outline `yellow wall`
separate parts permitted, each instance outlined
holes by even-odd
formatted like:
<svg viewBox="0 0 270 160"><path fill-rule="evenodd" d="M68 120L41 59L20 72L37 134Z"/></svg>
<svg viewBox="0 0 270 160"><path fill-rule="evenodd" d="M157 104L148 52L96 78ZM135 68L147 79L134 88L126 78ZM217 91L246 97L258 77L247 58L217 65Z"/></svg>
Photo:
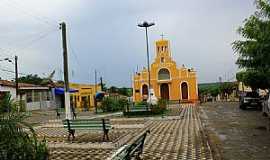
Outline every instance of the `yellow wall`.
<svg viewBox="0 0 270 160"><path fill-rule="evenodd" d="M150 71L151 81L151 85L154 90L156 98L161 98L160 87L161 83L167 83L169 86L169 100L182 100L181 83L186 82L188 85L188 101L194 102L198 100L198 95L197 78L196 73L193 69L189 69L184 66L177 67L176 62L172 59L170 50L169 41L167 40L160 40L156 42L156 56L154 61L151 65ZM142 87L144 84L148 85L148 76L147 69L145 68L140 72L135 74L133 78L133 97L136 103L143 100L142 93ZM158 80L158 74L159 70L164 68L168 69L170 73L170 79L164 80Z"/></svg>
<svg viewBox="0 0 270 160"><path fill-rule="evenodd" d="M94 95L95 95L97 91L101 91L101 86L99 85L98 84L96 88L95 85L83 84L70 83L70 88L78 90L78 92L74 93L71 94L71 100L74 106L80 110L83 110L85 106L86 108L87 106L88 110L94 110ZM76 97L76 101L75 99Z"/></svg>

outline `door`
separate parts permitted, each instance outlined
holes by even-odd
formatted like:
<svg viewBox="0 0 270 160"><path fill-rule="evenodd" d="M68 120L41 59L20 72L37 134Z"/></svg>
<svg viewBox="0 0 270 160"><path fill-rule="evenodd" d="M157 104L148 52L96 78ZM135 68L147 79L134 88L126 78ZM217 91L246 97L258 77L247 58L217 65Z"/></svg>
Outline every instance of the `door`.
<svg viewBox="0 0 270 160"><path fill-rule="evenodd" d="M166 83L164 83L160 85L160 90L161 98L164 99L169 100L169 85Z"/></svg>
<svg viewBox="0 0 270 160"><path fill-rule="evenodd" d="M181 85L182 99L184 100L188 100L188 86L186 82L183 82Z"/></svg>

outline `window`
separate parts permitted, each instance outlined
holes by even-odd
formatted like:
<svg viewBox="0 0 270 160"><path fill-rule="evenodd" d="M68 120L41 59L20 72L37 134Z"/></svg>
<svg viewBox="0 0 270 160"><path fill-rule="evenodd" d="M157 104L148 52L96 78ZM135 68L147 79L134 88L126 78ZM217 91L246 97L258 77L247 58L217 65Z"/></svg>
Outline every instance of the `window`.
<svg viewBox="0 0 270 160"><path fill-rule="evenodd" d="M34 91L33 103L34 102L39 102L40 100L40 92L36 91Z"/></svg>
<svg viewBox="0 0 270 160"><path fill-rule="evenodd" d="M33 101L32 96L32 92L30 91L31 92L26 92L26 99L27 103L28 103Z"/></svg>
<svg viewBox="0 0 270 160"><path fill-rule="evenodd" d="M164 57L161 57L161 63L164 63Z"/></svg>
<svg viewBox="0 0 270 160"><path fill-rule="evenodd" d="M158 80L169 80L170 78L170 73L168 69L164 68L163 68L159 70L158 75Z"/></svg>
<svg viewBox="0 0 270 160"><path fill-rule="evenodd" d="M137 89L136 91L135 89L135 93L139 93L141 91Z"/></svg>

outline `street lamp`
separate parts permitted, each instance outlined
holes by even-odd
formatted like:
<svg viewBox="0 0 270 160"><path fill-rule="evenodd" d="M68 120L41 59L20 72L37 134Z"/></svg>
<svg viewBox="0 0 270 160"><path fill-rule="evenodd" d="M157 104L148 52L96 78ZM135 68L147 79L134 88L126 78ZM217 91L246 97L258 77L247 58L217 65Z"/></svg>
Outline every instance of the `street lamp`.
<svg viewBox="0 0 270 160"><path fill-rule="evenodd" d="M15 56L15 80L16 94L16 102L18 99L18 91L19 93L18 84L18 71L17 62L18 58L19 57ZM3 58L5 59L1 59L0 61L6 61L11 63L14 64L12 60L9 58ZM10 112L9 108L8 107L8 112ZM19 109L18 110L19 112Z"/></svg>
<svg viewBox="0 0 270 160"><path fill-rule="evenodd" d="M15 56L15 79L16 93L16 101L18 98L18 71L17 62L18 58L19 57ZM14 64L12 60L9 58L3 58L5 59L1 59L0 61L7 61Z"/></svg>
<svg viewBox="0 0 270 160"><path fill-rule="evenodd" d="M151 105L151 101L150 86L151 88L150 84L151 86L150 73L150 68L149 55L149 51L148 36L148 27L150 27L156 24L152 22L150 23L146 21L145 21L142 23L138 24L138 27L141 27L145 28L146 34L146 39L147 53L147 57L148 73L148 94L149 102Z"/></svg>

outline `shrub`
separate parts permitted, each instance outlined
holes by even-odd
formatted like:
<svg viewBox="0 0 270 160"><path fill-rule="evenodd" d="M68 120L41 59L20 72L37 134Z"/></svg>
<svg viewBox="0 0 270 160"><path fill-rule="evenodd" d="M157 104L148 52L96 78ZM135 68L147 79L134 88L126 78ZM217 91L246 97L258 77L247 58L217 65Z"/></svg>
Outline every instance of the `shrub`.
<svg viewBox="0 0 270 160"><path fill-rule="evenodd" d="M155 114L162 114L166 111L167 107L167 100L163 99L159 99L158 104L157 105L153 105L151 108L152 113Z"/></svg>
<svg viewBox="0 0 270 160"><path fill-rule="evenodd" d="M1 108L0 117L0 159L3 160L48 160L48 151L47 146L45 142L39 142L36 137L36 134L32 126L25 122L24 123L25 116L21 114L16 111L16 107L10 98L10 95L3 97L0 103L0 110ZM31 132L26 132L25 129L27 129ZM5 113L9 110L9 114Z"/></svg>
<svg viewBox="0 0 270 160"><path fill-rule="evenodd" d="M110 97L106 97L102 100L101 105L101 109L105 112L110 112L121 111L126 107L124 106L128 105L128 101L125 99L115 99Z"/></svg>
<svg viewBox="0 0 270 160"><path fill-rule="evenodd" d="M36 135L32 127L23 121L24 117L23 115L15 114L10 114L12 115L5 116L1 115L0 122L0 159L3 160L47 160L48 158L48 151L47 146L45 142L39 142L36 137ZM29 129L31 133L27 133L22 129L25 128Z"/></svg>
<svg viewBox="0 0 270 160"><path fill-rule="evenodd" d="M11 100L11 95L9 94L4 94L3 98L0 100L0 114L3 113L9 112L13 112L17 110L16 107L15 102L14 104L12 98Z"/></svg>

